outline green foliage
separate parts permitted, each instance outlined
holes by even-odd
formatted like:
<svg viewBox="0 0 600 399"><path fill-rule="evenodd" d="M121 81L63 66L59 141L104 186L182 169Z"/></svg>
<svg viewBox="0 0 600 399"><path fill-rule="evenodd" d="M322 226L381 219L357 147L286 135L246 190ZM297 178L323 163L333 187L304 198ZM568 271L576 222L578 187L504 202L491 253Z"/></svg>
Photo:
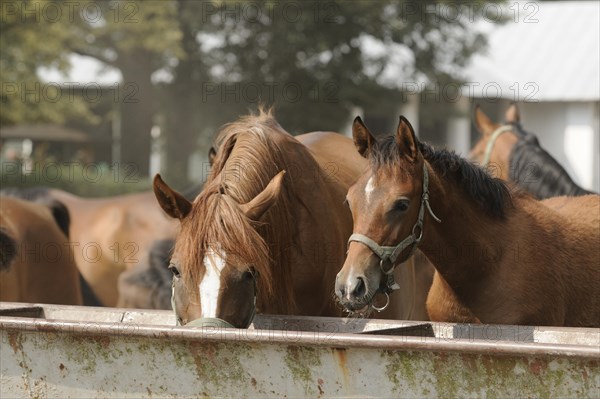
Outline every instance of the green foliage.
<svg viewBox="0 0 600 399"><path fill-rule="evenodd" d="M0 117L0 125L38 122L63 123L70 118L81 118L93 123L97 121L89 111L86 103L79 98L72 98L58 85L40 81L37 74L38 67L54 67L66 72L69 65L67 58L71 51L70 44L70 33L68 24L61 17L53 22L54 18L42 13L45 8L49 14L53 2L46 0L40 0L33 2L15 2L1 1L0 6L0 67L2 73L0 77L1 88L0 97L1 104Z"/></svg>
<svg viewBox="0 0 600 399"><path fill-rule="evenodd" d="M170 60L182 56L179 44L181 40L181 33L178 28L178 22L175 18L177 7L175 2L167 1L98 1L84 0L76 3L81 10L89 8L95 10L92 16L85 13L76 13L74 22L70 27L70 33L73 38L70 49L76 53L94 57L108 64L121 68L131 67L132 62L140 64L151 63L153 70L161 68Z"/></svg>

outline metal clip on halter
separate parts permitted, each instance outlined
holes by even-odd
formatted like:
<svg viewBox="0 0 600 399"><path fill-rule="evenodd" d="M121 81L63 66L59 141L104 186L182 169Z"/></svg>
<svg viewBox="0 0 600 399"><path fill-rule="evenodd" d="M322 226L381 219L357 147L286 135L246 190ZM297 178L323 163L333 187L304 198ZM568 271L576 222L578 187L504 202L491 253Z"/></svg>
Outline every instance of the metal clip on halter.
<svg viewBox="0 0 600 399"><path fill-rule="evenodd" d="M390 302L389 294L386 292L384 292L384 293L386 297L386 301L385 305L379 308L377 307L373 304L370 305L372 309L378 312L381 312L387 308Z"/></svg>

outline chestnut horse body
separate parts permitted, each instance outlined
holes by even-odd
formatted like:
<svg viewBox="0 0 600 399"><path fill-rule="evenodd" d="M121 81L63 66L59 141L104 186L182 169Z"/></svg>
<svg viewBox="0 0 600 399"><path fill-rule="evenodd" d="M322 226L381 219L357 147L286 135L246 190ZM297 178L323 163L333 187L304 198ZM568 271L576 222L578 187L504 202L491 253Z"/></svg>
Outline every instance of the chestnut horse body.
<svg viewBox="0 0 600 399"><path fill-rule="evenodd" d="M64 207L55 213L47 206L11 197L0 197L0 301L78 305L83 303L80 285L80 276L73 257L73 248L68 238L68 213ZM62 213L62 220L58 220L57 213Z"/></svg>
<svg viewBox="0 0 600 399"><path fill-rule="evenodd" d="M347 189L366 167L365 161L354 152L351 140L334 133L317 132L293 137L283 130L270 114L262 112L257 116L248 116L225 127L217 137L218 148L214 156L213 170L203 190L192 204L168 187L158 175L155 179L155 191L158 201L167 213L181 221L181 231L176 240L171 268L174 274L173 304L180 323L187 324L194 320L225 320L227 326L243 328L248 326L256 309L263 313L326 316L340 316L342 311L336 303L332 289L336 273L344 259L346 243L352 227L351 217L343 202ZM382 316L397 317L398 304L392 303ZM406 283L414 283L409 279L404 279Z"/></svg>
<svg viewBox="0 0 600 399"><path fill-rule="evenodd" d="M438 270L427 301L428 312L432 320L439 321L592 327L600 325L600 254L597 245L600 240L600 197L596 195L552 198L541 202L520 191L512 191L500 180L491 178L487 173L451 152L435 150L417 140L410 124L402 117L395 137L377 142L358 117L353 128L355 144L361 154L370 159L370 168L349 191L348 198L354 218L354 232L369 238L380 245L394 246L408 237L417 237L398 255L398 261L404 260L417 245ZM351 241L345 264L337 278L336 292L347 308L362 306L379 287L382 276L379 258L365 242ZM355 290L361 280L368 290ZM414 231L420 219L423 223Z"/></svg>

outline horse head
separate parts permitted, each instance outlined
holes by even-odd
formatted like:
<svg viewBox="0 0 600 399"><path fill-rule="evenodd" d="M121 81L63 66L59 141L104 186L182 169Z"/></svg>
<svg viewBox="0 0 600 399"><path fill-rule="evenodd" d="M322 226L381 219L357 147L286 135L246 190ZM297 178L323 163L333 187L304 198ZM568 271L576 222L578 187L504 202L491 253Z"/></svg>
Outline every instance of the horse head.
<svg viewBox="0 0 600 399"><path fill-rule="evenodd" d="M181 222L181 230L176 239L170 266L173 276L172 304L179 324L204 325L218 325L227 327L246 328L251 322L256 309L257 281L258 276L264 277L263 288L269 293L270 272L268 247L256 230L260 226L263 216L277 200L281 192L285 171L276 174L260 193L246 203L239 203L228 190L227 185L219 181L211 181L193 203L169 187L158 174L155 178L153 188L159 204L167 214Z"/></svg>
<svg viewBox="0 0 600 399"><path fill-rule="evenodd" d="M350 310L358 310L371 305L376 292L388 293L396 286L391 277L396 265L407 260L423 234L424 208L428 207L427 172L424 168L424 159L420 152L413 128L405 118L401 116L395 137L380 142L376 140L360 118L356 118L353 125L353 137L356 148L362 156L370 160L370 166L349 190L346 201L352 213L354 224L353 233L349 240L347 256L344 264L336 279L336 294L342 305Z"/></svg>
<svg viewBox="0 0 600 399"><path fill-rule="evenodd" d="M480 133L480 137L469 153L470 160L487 168L490 174L506 181L510 180L510 162L511 154L515 145L528 134L523 131L520 126L520 116L518 108L516 104L511 104L506 112L504 124L499 124L492 121L481 109L478 104L475 109L475 124L477 129Z"/></svg>
<svg viewBox="0 0 600 399"><path fill-rule="evenodd" d="M470 159L486 168L488 173L505 181L510 181L539 199L543 199L563 195L576 196L590 194L591 192L580 187L569 175L566 171L540 144L536 135L526 131L520 124L520 115L517 105L512 103L506 111L504 124L493 123L484 112L477 106L475 110L475 125L482 135L470 152Z"/></svg>

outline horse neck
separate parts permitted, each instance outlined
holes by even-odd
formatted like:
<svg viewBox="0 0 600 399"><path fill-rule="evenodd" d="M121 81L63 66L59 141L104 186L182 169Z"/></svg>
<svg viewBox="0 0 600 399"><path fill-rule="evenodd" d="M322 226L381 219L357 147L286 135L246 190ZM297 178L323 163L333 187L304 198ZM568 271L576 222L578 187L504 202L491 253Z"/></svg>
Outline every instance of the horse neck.
<svg viewBox="0 0 600 399"><path fill-rule="evenodd" d="M500 253L506 254L503 245L508 239L505 221L490 215L457 187L456 182L451 182L430 172L430 204L433 211L442 221L438 223L425 211L424 235L419 247L422 251L435 266L437 270L452 287L461 287L468 291L470 286L478 280L484 277L493 270L495 263L491 261ZM510 214L506 218L513 218ZM507 237L506 241L501 237Z"/></svg>
<svg viewBox="0 0 600 399"><path fill-rule="evenodd" d="M544 199L562 195L573 196L581 196L593 193L584 189L577 184L573 180L566 171L554 158L538 145L521 139L513 149L510 158L510 179L518 184L517 185L530 193L539 199Z"/></svg>

